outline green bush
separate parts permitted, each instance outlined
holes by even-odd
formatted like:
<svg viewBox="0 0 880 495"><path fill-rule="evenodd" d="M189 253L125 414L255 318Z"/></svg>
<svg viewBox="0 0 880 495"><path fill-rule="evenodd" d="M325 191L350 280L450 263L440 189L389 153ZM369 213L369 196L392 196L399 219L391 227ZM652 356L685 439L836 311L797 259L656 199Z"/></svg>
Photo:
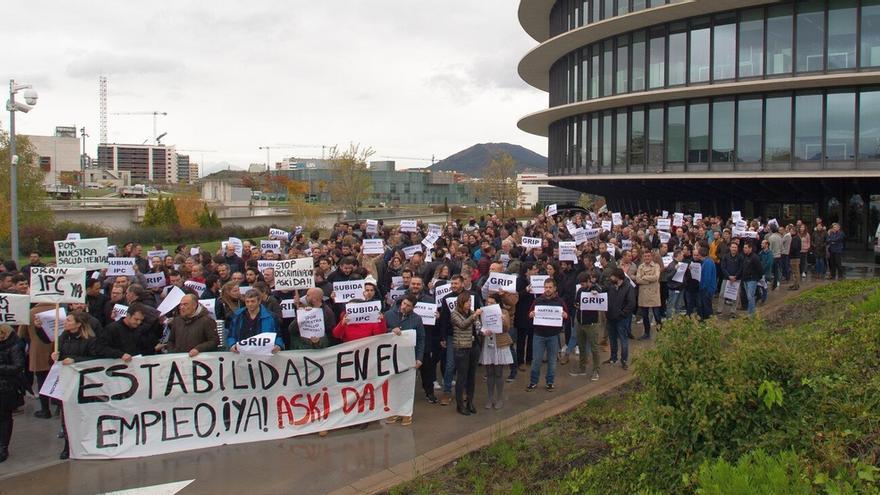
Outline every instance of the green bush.
<svg viewBox="0 0 880 495"><path fill-rule="evenodd" d="M740 458L734 466L723 459L710 463L703 463L697 476L698 487L696 493L702 495L808 495L814 492L803 465L796 454L789 452L782 452L772 457L762 450L749 453Z"/></svg>

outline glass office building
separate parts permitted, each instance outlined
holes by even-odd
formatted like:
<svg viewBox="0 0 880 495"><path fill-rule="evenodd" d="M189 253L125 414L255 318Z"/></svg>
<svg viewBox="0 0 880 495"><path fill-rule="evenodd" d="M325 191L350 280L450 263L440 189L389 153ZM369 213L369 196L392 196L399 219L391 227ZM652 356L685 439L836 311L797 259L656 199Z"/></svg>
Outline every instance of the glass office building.
<svg viewBox="0 0 880 495"><path fill-rule="evenodd" d="M665 209L679 211L728 214L732 209L786 221L817 216L842 223L852 241L870 243L880 217L880 0L799 0L795 1L701 0L522 0L519 9L520 24L539 44L520 61L519 72L526 82L549 93L549 107L520 119L519 128L548 138L550 184L605 196L612 208L630 211Z"/></svg>

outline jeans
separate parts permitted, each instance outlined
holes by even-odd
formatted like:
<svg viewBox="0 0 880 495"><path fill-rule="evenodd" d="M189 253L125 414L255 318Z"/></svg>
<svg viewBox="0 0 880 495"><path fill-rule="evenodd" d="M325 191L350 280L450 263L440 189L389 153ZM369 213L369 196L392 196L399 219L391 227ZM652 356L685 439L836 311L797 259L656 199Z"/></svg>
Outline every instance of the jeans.
<svg viewBox="0 0 880 495"><path fill-rule="evenodd" d="M538 335L533 335L532 342L534 351L531 369L530 384L537 384L539 381L542 362L545 357L545 351L547 361L546 384L550 385L554 383L558 348L559 348L559 340L558 335L546 337Z"/></svg>
<svg viewBox="0 0 880 495"><path fill-rule="evenodd" d="M783 273L783 260L780 256L780 258L774 258L773 265L773 276L772 287L777 287L781 284Z"/></svg>
<svg viewBox="0 0 880 495"><path fill-rule="evenodd" d="M460 406L464 404L463 399L463 394L467 395L467 401L473 403L474 399L475 379L475 375L480 353L480 348L475 344L468 349L454 349L454 357L456 372L456 378L455 395L456 403Z"/></svg>
<svg viewBox="0 0 880 495"><path fill-rule="evenodd" d="M815 273L820 276L824 277L827 271L826 266L826 259L824 255L818 255L817 253L815 263Z"/></svg>
<svg viewBox="0 0 880 495"><path fill-rule="evenodd" d="M689 316L695 313L698 313L699 307L699 301L700 297L699 292L685 292L686 314Z"/></svg>
<svg viewBox="0 0 880 495"><path fill-rule="evenodd" d="M683 299L681 290L676 290L670 289L668 294L667 301L666 318L674 317L683 305Z"/></svg>
<svg viewBox="0 0 880 495"><path fill-rule="evenodd" d="M747 300L747 311L750 316L755 314L755 304L756 302L755 297L758 281L744 281L743 283L745 287L746 296Z"/></svg>
<svg viewBox="0 0 880 495"><path fill-rule="evenodd" d="M445 352L440 346L439 341L429 340L426 344L423 356L423 363L419 370L421 376L421 380L424 392L428 396L434 395L434 391L433 384L436 378L436 374L437 364L440 360L441 352Z"/></svg>
<svg viewBox="0 0 880 495"><path fill-rule="evenodd" d="M587 354L591 353L593 371L598 372L600 363L598 340L599 323L584 323L577 326L577 344L580 352L579 359L579 369L585 372L587 361Z"/></svg>
<svg viewBox="0 0 880 495"><path fill-rule="evenodd" d="M618 354L618 346L620 349L621 362L627 362L628 358L628 337L631 317L625 318L614 320L609 319L606 324L609 336L611 351L610 360L616 363Z"/></svg>
<svg viewBox="0 0 880 495"><path fill-rule="evenodd" d="M567 343L565 347L565 353L569 354L573 353L575 348L578 346L578 336L576 326L578 325L574 322L572 325L572 331Z"/></svg>
<svg viewBox="0 0 880 495"><path fill-rule="evenodd" d="M641 310L642 317L644 329L644 335L650 336L651 325L650 320L650 316L652 312L654 317L655 322L658 326L662 323L661 308L659 307L650 308L646 307L642 307Z"/></svg>
<svg viewBox="0 0 880 495"><path fill-rule="evenodd" d="M450 394L452 390L452 384L455 374L456 365L455 350L452 344L452 340L451 338L447 340L446 357L446 364L443 376L443 392L446 394Z"/></svg>
<svg viewBox="0 0 880 495"><path fill-rule="evenodd" d="M790 257L786 254L782 254L780 260L782 271L783 278L787 281L791 279L791 270Z"/></svg>
<svg viewBox="0 0 880 495"><path fill-rule="evenodd" d="M701 320L705 320L711 317L713 313L712 299L714 295L708 291L700 290L698 294L697 306L697 310Z"/></svg>

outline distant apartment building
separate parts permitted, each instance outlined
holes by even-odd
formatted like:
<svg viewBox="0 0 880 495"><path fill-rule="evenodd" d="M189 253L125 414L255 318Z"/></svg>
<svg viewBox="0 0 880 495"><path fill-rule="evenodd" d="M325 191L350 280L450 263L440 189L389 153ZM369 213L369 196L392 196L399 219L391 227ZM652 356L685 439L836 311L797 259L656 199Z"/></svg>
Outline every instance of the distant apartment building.
<svg viewBox="0 0 880 495"><path fill-rule="evenodd" d="M132 182L136 183L141 182L178 183L178 167L177 154L174 146L155 145L117 144L101 144L98 148L98 167L115 171L130 171Z"/></svg>
<svg viewBox="0 0 880 495"><path fill-rule="evenodd" d="M182 154L177 154L177 182L185 184L191 182L189 174L190 168L190 156Z"/></svg>
<svg viewBox="0 0 880 495"><path fill-rule="evenodd" d="M56 127L55 134L51 136L31 135L25 136L33 146L38 156L38 166L45 174L43 181L44 185L60 184L63 175L68 174L77 178L81 172L80 140L76 136L76 127Z"/></svg>
<svg viewBox="0 0 880 495"><path fill-rule="evenodd" d="M517 175L517 185L523 194L523 206L530 207L537 203L545 205L554 204L576 204L580 196L581 192L554 186L548 184L549 178L547 174L530 173Z"/></svg>
<svg viewBox="0 0 880 495"><path fill-rule="evenodd" d="M199 163L189 162L189 182L192 183L196 181L200 178L199 169Z"/></svg>

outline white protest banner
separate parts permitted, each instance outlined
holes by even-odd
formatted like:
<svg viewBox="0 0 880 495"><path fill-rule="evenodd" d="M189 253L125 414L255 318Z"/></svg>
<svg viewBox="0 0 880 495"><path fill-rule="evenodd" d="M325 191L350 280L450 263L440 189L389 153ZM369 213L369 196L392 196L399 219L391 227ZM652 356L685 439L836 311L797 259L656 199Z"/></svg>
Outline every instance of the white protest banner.
<svg viewBox="0 0 880 495"><path fill-rule="evenodd" d="M239 286L239 291L242 296L248 292L251 288L250 286Z"/></svg>
<svg viewBox="0 0 880 495"><path fill-rule="evenodd" d="M499 253L499 259L501 262L505 270L508 268L510 260L510 255L502 252L503 253Z"/></svg>
<svg viewBox="0 0 880 495"><path fill-rule="evenodd" d="M429 250L434 247L434 245L440 237L440 233L431 232L420 242Z"/></svg>
<svg viewBox="0 0 880 495"><path fill-rule="evenodd" d="M227 352L203 353L194 358L181 354L146 356L131 363L122 363L118 360L96 360L64 366L61 371L61 385L72 458L79 459L131 458L242 443L286 438L376 421L394 415L412 415L415 384L415 331L409 330L399 336L389 333L338 345L331 348L305 351L283 351L270 356L241 355ZM106 376L112 365L116 378Z"/></svg>
<svg viewBox="0 0 880 495"><path fill-rule="evenodd" d="M746 221L744 220L739 220L734 222L735 229L744 230L746 229L748 225Z"/></svg>
<svg viewBox="0 0 880 495"><path fill-rule="evenodd" d="M621 242L621 249L627 251L632 249L632 240L628 239L623 239Z"/></svg>
<svg viewBox="0 0 880 495"><path fill-rule="evenodd" d="M81 234L79 233L68 233L65 240L71 241L74 240L81 240Z"/></svg>
<svg viewBox="0 0 880 495"><path fill-rule="evenodd" d="M401 220L399 227L400 232L417 232L418 228L417 227L417 220Z"/></svg>
<svg viewBox="0 0 880 495"><path fill-rule="evenodd" d="M32 303L46 302L51 303L85 303L85 269L81 268L37 267L31 267L29 294Z"/></svg>
<svg viewBox="0 0 880 495"><path fill-rule="evenodd" d="M534 295L540 295L544 293L544 282L551 276L547 275L531 275L530 278L530 293Z"/></svg>
<svg viewBox="0 0 880 495"><path fill-rule="evenodd" d="M613 257L617 256L616 255L616 249L617 249L615 245L611 243L607 243L609 244L606 244L606 251Z"/></svg>
<svg viewBox="0 0 880 495"><path fill-rule="evenodd" d="M666 218L668 218L669 214L668 210L662 210L662 212L661 217L665 219Z"/></svg>
<svg viewBox="0 0 880 495"><path fill-rule="evenodd" d="M621 225L623 224L622 217L621 213L617 212L613 212L612 215L612 224L615 225Z"/></svg>
<svg viewBox="0 0 880 495"><path fill-rule="evenodd" d="M428 232L431 233L441 234L442 230L441 226L437 224L429 223L428 226Z"/></svg>
<svg viewBox="0 0 880 495"><path fill-rule="evenodd" d="M450 297L446 299L447 308L450 312L455 310L457 303L457 297ZM470 307L472 311L474 310L475 300L472 294L469 299L470 301Z"/></svg>
<svg viewBox="0 0 880 495"><path fill-rule="evenodd" d="M416 245L408 246L403 248L403 252L406 259L411 259L414 254L422 252L422 247L421 243Z"/></svg>
<svg viewBox="0 0 880 495"><path fill-rule="evenodd" d="M732 211L731 215L734 222L738 221L742 219L742 216L741 211Z"/></svg>
<svg viewBox="0 0 880 495"><path fill-rule="evenodd" d="M310 339L314 337L321 338L325 336L325 323L323 310L320 308L302 307L297 313L297 320L299 329L299 333L302 338Z"/></svg>
<svg viewBox="0 0 880 495"><path fill-rule="evenodd" d="M611 221L603 220L601 223L601 229L607 231L613 230L612 229L612 223Z"/></svg>
<svg viewBox="0 0 880 495"><path fill-rule="evenodd" d="M502 311L500 305L496 304L491 305L483 306L481 309L481 313L482 329L497 334L503 333Z"/></svg>
<svg viewBox="0 0 880 495"><path fill-rule="evenodd" d="M658 234L661 243L665 244L669 242L671 239L671 234L668 232L663 231L659 231Z"/></svg>
<svg viewBox="0 0 880 495"><path fill-rule="evenodd" d="M160 316L168 313L178 306L185 293L177 286L173 286L161 303L157 308Z"/></svg>
<svg viewBox="0 0 880 495"><path fill-rule="evenodd" d="M156 273L148 273L144 275L146 282L146 288L153 289L160 289L166 286L165 276L163 272Z"/></svg>
<svg viewBox="0 0 880 495"><path fill-rule="evenodd" d="M333 282L334 302L338 304L343 303L347 303L354 299L363 299L363 295L365 283L365 280L349 280L351 281Z"/></svg>
<svg viewBox="0 0 880 495"><path fill-rule="evenodd" d="M699 281L701 279L701 275L702 265L696 262L690 263L689 269L692 279Z"/></svg>
<svg viewBox="0 0 880 495"><path fill-rule="evenodd" d="M683 226L684 216L684 214L679 212L675 212L674 217L672 223L673 226L679 227Z"/></svg>
<svg viewBox="0 0 880 495"><path fill-rule="evenodd" d="M521 246L527 249L541 248L542 242L541 238L529 237L522 237Z"/></svg>
<svg viewBox="0 0 880 495"><path fill-rule="evenodd" d="M283 319L291 319L296 317L296 299L286 299L280 301L280 305Z"/></svg>
<svg viewBox="0 0 880 495"><path fill-rule="evenodd" d="M693 223L696 224L702 221L703 217L702 213L694 213L693 216Z"/></svg>
<svg viewBox="0 0 880 495"><path fill-rule="evenodd" d="M230 237L227 242L233 245L236 255L242 256L243 252L243 244L241 239L234 237Z"/></svg>
<svg viewBox="0 0 880 495"><path fill-rule="evenodd" d="M593 228L589 228L581 231L584 235L587 240L593 240L598 238L600 233L598 229ZM576 238L576 241L579 245L583 242Z"/></svg>
<svg viewBox="0 0 880 495"><path fill-rule="evenodd" d="M388 294L389 299L393 302L400 299L406 295L406 289L400 288L395 289L391 289Z"/></svg>
<svg viewBox="0 0 880 495"><path fill-rule="evenodd" d="M572 235L580 228L571 221L571 220L566 219L565 226L566 224L566 230Z"/></svg>
<svg viewBox="0 0 880 495"><path fill-rule="evenodd" d="M661 231L667 231L667 232L671 230L671 220L667 218L660 218L658 219L657 220L657 229Z"/></svg>
<svg viewBox="0 0 880 495"><path fill-rule="evenodd" d="M164 262L165 257L169 256L168 255L168 251L163 249L164 250L152 250L147 252L147 259L151 262L153 257L159 257L161 261L162 259Z"/></svg>
<svg viewBox="0 0 880 495"><path fill-rule="evenodd" d="M662 263L664 268L670 265L674 260L674 253L668 253L662 257Z"/></svg>
<svg viewBox="0 0 880 495"><path fill-rule="evenodd" d="M596 293L584 291L581 294L579 302L579 309L583 311L607 311L608 307L608 300L606 292L600 293Z"/></svg>
<svg viewBox="0 0 880 495"><path fill-rule="evenodd" d="M348 320L348 324L359 323L375 323L380 321L379 317L381 310L381 301L370 301L372 302L356 303L350 303L346 304L345 311Z"/></svg>
<svg viewBox="0 0 880 495"><path fill-rule="evenodd" d="M273 332L264 332L242 340L236 343L236 350L241 354L252 356L271 356L274 349L277 333Z"/></svg>
<svg viewBox="0 0 880 495"><path fill-rule="evenodd" d="M689 263L680 263L676 268L676 273L673 275L672 280L679 283L683 283L685 274L688 270Z"/></svg>
<svg viewBox="0 0 880 495"><path fill-rule="evenodd" d="M107 251L108 256L117 256L117 246L115 245L112 245L108 246Z"/></svg>
<svg viewBox="0 0 880 495"><path fill-rule="evenodd" d="M281 240L260 240L260 248L262 252L271 251L274 253L280 252L281 246Z"/></svg>
<svg viewBox="0 0 880 495"><path fill-rule="evenodd" d="M111 318L114 322L122 319L125 317L128 310L128 306L120 304L114 304L114 305L111 311Z"/></svg>
<svg viewBox="0 0 880 495"><path fill-rule="evenodd" d="M439 301L448 294L452 291L452 287L450 283L445 283L434 287L435 301Z"/></svg>
<svg viewBox="0 0 880 495"><path fill-rule="evenodd" d="M404 283L403 278L402 276L392 276L391 279L391 287L394 288L399 288L403 287Z"/></svg>
<svg viewBox="0 0 880 495"><path fill-rule="evenodd" d="M197 246L190 248L190 256L195 256L200 254L200 248ZM222 244L225 249L225 245L226 241L225 240Z"/></svg>
<svg viewBox="0 0 880 495"><path fill-rule="evenodd" d="M0 293L0 324L19 325L27 325L31 324L30 311L30 299L29 295L10 294Z"/></svg>
<svg viewBox="0 0 880 495"><path fill-rule="evenodd" d="M748 238L757 239L758 237L758 233L754 231L748 230L740 232L740 237L744 238Z"/></svg>
<svg viewBox="0 0 880 495"><path fill-rule="evenodd" d="M534 314L533 324L537 326L562 327L563 325L563 308L560 306L536 305L534 309L535 316Z"/></svg>
<svg viewBox="0 0 880 495"><path fill-rule="evenodd" d="M44 333L50 341L55 342L55 333L54 333L56 318L56 313L54 309L52 309L38 313L35 315ZM58 309L58 317L59 335L63 329L63 321L68 317L65 309L63 306Z"/></svg>
<svg viewBox="0 0 880 495"><path fill-rule="evenodd" d="M368 219L367 221L366 219L366 234L371 235L377 235L378 233L378 221L376 220L372 220Z"/></svg>
<svg viewBox="0 0 880 495"><path fill-rule="evenodd" d="M266 269L270 268L274 269L277 262L276 260L257 260L257 265L258 271L262 274L264 274Z"/></svg>
<svg viewBox="0 0 880 495"><path fill-rule="evenodd" d="M517 275L492 272L488 274L485 284L484 284L489 291L498 291L512 293L516 292Z"/></svg>
<svg viewBox="0 0 880 495"><path fill-rule="evenodd" d="M212 319L216 320L216 299L201 299L197 301L207 312L208 316Z"/></svg>
<svg viewBox="0 0 880 495"><path fill-rule="evenodd" d="M588 232L592 232L595 233L595 237L598 237L598 231L591 229L577 229L572 235L574 239L575 244L578 245L588 242L590 239Z"/></svg>
<svg viewBox="0 0 880 495"><path fill-rule="evenodd" d="M362 253L371 255L384 253L384 240L380 239L364 239L362 245Z"/></svg>
<svg viewBox="0 0 880 495"><path fill-rule="evenodd" d="M184 286L189 288L196 292L199 297L203 294L206 289L206 284L191 280L188 280L183 283ZM244 295L245 291L242 291L241 294Z"/></svg>
<svg viewBox="0 0 880 495"><path fill-rule="evenodd" d="M433 261L433 256L431 251L429 249L429 251L425 253L425 257L424 259L425 263L432 263Z"/></svg>
<svg viewBox="0 0 880 495"><path fill-rule="evenodd" d="M283 240L288 240L289 236L289 232L279 229L273 228L269 228L268 235L268 239Z"/></svg>
<svg viewBox="0 0 880 495"><path fill-rule="evenodd" d="M734 301L738 300L740 285L740 281L735 281L725 280L725 288L723 292L723 298L728 300L732 300Z"/></svg>
<svg viewBox="0 0 880 495"><path fill-rule="evenodd" d="M414 308L414 312L422 318L423 325L435 325L436 321L437 303L417 302Z"/></svg>
<svg viewBox="0 0 880 495"><path fill-rule="evenodd" d="M135 258L131 257L108 257L108 266L106 274L107 277L118 276L135 276Z"/></svg>
<svg viewBox="0 0 880 495"><path fill-rule="evenodd" d="M52 365L39 392L39 395L49 397L57 400L61 400L65 397L60 387L60 378L61 370L64 365L59 360Z"/></svg>
<svg viewBox="0 0 880 495"><path fill-rule="evenodd" d="M552 204L547 207L547 211L546 212L547 216L554 216L556 215L558 210L557 208L557 204Z"/></svg>
<svg viewBox="0 0 880 495"><path fill-rule="evenodd" d="M559 244L559 261L571 261L577 264L577 252L576 243L573 241L560 241Z"/></svg>
<svg viewBox="0 0 880 495"><path fill-rule="evenodd" d="M108 251L107 238L96 238L92 239L84 239L60 241L54 241L56 262L56 266L61 267L74 267L83 268L87 270L98 270L108 267Z"/></svg>
<svg viewBox="0 0 880 495"><path fill-rule="evenodd" d="M314 262L313 258L300 258L289 260L277 261L275 265L275 290L284 290L307 289L315 286L314 275Z"/></svg>

